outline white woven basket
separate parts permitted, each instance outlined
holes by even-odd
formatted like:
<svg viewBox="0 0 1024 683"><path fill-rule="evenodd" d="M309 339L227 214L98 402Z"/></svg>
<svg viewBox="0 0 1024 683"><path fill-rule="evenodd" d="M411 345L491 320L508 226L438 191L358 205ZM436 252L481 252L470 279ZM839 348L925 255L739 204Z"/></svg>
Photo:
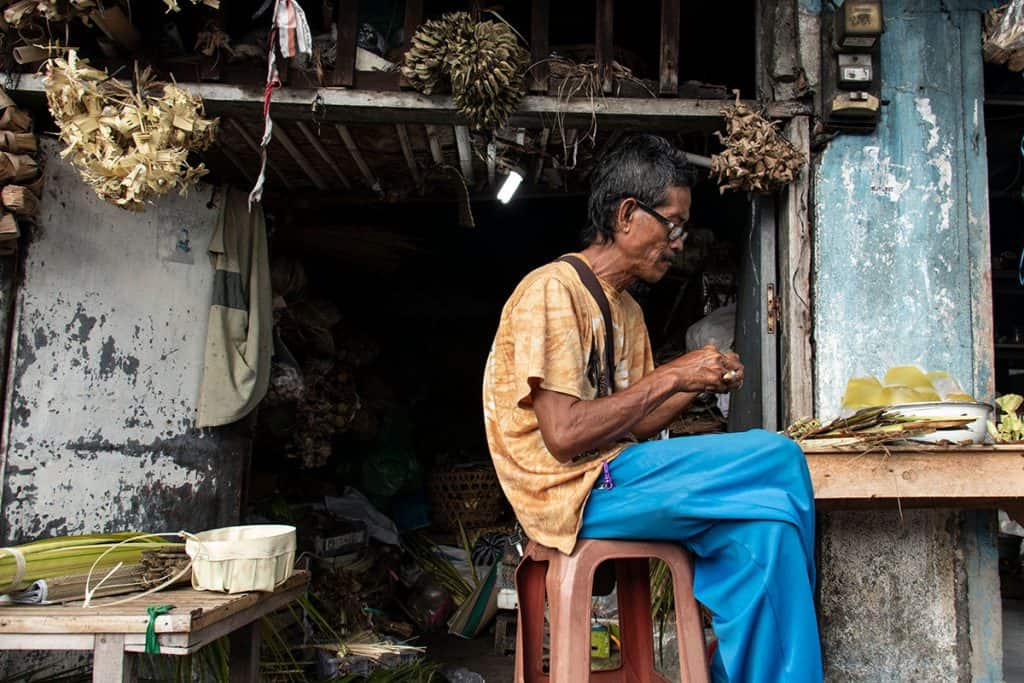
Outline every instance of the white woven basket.
<svg viewBox="0 0 1024 683"><path fill-rule="evenodd" d="M256 591L271 591L292 575L296 549L296 529L291 526L270 524L228 527L201 532L186 539L186 552L192 560L192 585L194 589L233 593Z"/></svg>

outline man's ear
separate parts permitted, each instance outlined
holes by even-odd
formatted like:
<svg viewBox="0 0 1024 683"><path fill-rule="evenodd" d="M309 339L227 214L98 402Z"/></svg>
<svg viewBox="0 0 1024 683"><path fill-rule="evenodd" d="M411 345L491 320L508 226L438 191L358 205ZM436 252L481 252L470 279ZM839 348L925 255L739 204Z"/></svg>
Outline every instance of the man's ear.
<svg viewBox="0 0 1024 683"><path fill-rule="evenodd" d="M636 201L632 198L627 198L621 201L616 212L616 229L625 232L629 232L630 222L632 217L636 209Z"/></svg>

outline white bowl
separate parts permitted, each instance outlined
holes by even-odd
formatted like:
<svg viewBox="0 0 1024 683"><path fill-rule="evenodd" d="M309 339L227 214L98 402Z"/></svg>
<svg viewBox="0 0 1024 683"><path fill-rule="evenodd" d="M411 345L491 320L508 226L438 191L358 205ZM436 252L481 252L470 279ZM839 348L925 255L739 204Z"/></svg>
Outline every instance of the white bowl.
<svg viewBox="0 0 1024 683"><path fill-rule="evenodd" d="M915 437L911 440L931 443L947 442L958 443L969 441L975 444L985 443L987 435L986 423L992 411L992 407L986 403L961 401L903 403L891 406L886 410L904 415L926 417L973 418L973 422L961 429L936 431L932 433Z"/></svg>

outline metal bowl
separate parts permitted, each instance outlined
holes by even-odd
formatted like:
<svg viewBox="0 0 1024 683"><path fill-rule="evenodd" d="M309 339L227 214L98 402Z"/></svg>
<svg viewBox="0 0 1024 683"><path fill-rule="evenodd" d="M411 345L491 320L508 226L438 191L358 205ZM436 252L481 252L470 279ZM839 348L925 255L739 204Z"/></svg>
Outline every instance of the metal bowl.
<svg viewBox="0 0 1024 683"><path fill-rule="evenodd" d="M984 443L987 437L986 423L992 412L992 406L986 403L961 401L903 403L891 406L886 410L904 415L925 417L974 418L973 422L961 429L949 430L942 430L913 438L914 441L933 443L945 442L960 443L968 441L975 444Z"/></svg>

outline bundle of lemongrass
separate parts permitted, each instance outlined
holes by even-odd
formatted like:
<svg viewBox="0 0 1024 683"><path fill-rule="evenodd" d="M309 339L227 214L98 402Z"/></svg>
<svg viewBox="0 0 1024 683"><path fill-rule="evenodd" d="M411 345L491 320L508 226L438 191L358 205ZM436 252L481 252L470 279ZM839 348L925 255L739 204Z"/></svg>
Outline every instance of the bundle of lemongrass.
<svg viewBox="0 0 1024 683"><path fill-rule="evenodd" d="M798 442L805 448L871 446L901 441L947 429L960 429L973 422L974 418L934 416L929 417L909 415L892 412L884 408L864 408L848 418L837 418L826 424L815 418L799 420L788 427L783 433Z"/></svg>
<svg viewBox="0 0 1024 683"><path fill-rule="evenodd" d="M114 567L138 564L143 552L178 545L150 535L133 532L61 537L41 540L9 548L0 548L0 593L5 594L21 591L38 580L59 577L87 576L91 571L94 585ZM140 579L138 589L143 590L145 586Z"/></svg>

